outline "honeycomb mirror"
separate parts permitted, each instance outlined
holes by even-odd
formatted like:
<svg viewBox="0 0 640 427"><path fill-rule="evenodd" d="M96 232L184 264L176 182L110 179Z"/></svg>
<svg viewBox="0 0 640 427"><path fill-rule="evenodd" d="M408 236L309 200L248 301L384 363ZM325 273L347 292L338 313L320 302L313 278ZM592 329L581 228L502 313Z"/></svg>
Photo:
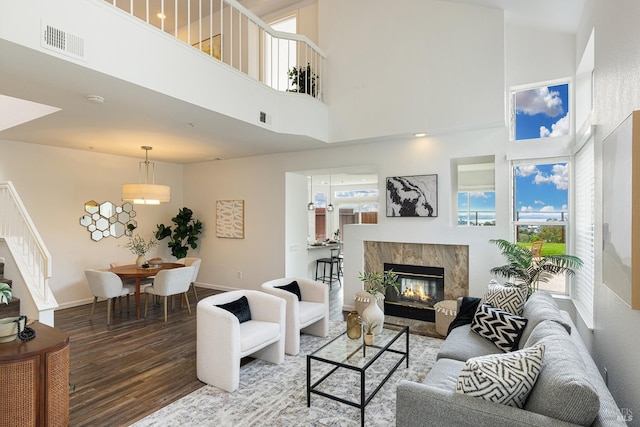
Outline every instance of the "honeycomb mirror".
<svg viewBox="0 0 640 427"><path fill-rule="evenodd" d="M92 200L85 203L84 208L85 214L80 219L80 225L86 228L89 233L92 240L97 241L110 236L118 238L124 235L130 235L132 229L137 228L137 223L135 219L136 214L131 203L126 202L119 206L107 201L100 204Z"/></svg>

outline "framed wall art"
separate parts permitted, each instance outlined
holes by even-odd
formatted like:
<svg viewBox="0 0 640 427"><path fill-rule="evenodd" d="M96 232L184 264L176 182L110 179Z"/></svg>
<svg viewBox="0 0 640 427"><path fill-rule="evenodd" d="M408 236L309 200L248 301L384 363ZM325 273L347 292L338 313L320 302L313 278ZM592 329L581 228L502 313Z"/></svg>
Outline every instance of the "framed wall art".
<svg viewBox="0 0 640 427"><path fill-rule="evenodd" d="M426 175L388 177L386 181L386 217L438 217L437 194L437 174Z"/></svg>
<svg viewBox="0 0 640 427"><path fill-rule="evenodd" d="M229 238L244 239L244 200L218 200L216 203L216 236L222 238Z"/></svg>

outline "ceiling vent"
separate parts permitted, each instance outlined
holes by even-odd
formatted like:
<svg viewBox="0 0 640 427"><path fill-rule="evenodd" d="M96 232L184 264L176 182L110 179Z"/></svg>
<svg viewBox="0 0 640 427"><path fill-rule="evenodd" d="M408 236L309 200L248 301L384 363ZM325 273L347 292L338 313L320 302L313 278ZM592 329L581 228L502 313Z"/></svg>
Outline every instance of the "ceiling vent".
<svg viewBox="0 0 640 427"><path fill-rule="evenodd" d="M269 126L271 126L271 115L269 115L265 112L261 111L259 113L259 122L262 124Z"/></svg>
<svg viewBox="0 0 640 427"><path fill-rule="evenodd" d="M42 46L51 50L79 59L84 59L84 39L52 26L43 24L41 42Z"/></svg>

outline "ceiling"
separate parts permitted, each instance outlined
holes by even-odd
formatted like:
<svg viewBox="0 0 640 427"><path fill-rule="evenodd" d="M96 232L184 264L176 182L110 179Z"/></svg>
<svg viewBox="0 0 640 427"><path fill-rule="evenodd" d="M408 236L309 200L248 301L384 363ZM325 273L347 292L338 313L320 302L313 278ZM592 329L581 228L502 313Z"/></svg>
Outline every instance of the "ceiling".
<svg viewBox="0 0 640 427"><path fill-rule="evenodd" d="M306 137L279 134L126 82L61 59L5 41L0 39L0 57L12 59L0 62L0 95L31 101L61 109L48 115L43 106L33 113L34 121L24 117L31 112L22 105L17 106L5 98L0 98L0 130L0 139L34 143L134 157L145 157L141 145L153 146L150 159L184 164L210 160L237 158L264 154L305 150L326 147L326 143ZM584 0L446 0L504 9L507 22L571 33L576 31ZM239 0L243 5L260 17L295 6L296 0ZM92 94L105 95L104 104L94 104L85 97Z"/></svg>

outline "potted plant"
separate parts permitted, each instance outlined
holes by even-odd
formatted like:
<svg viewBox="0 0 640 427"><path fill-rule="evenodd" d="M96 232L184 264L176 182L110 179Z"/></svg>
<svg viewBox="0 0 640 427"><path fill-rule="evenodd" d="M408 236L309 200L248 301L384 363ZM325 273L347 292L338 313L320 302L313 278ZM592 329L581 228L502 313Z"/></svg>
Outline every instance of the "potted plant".
<svg viewBox="0 0 640 427"><path fill-rule="evenodd" d="M7 304L11 301L12 297L12 288L6 283L0 283L0 304L2 303Z"/></svg>
<svg viewBox="0 0 640 427"><path fill-rule="evenodd" d="M376 322L366 322L365 325L364 341L366 345L372 345L374 341L375 337L375 331L378 325Z"/></svg>
<svg viewBox="0 0 640 427"><path fill-rule="evenodd" d="M537 257L529 250L515 243L502 239L493 239L489 242L497 245L508 263L502 266L494 267L489 271L493 274L501 276L519 283L525 284L529 290L529 295L538 290L540 282L547 283L554 275L565 273L569 275L575 274L575 270L581 268L583 264L582 260L575 256L566 254L554 255L549 255Z"/></svg>
<svg viewBox="0 0 640 427"><path fill-rule="evenodd" d="M309 94L316 98L317 93L316 82L319 78L312 70L309 62L306 66L292 67L288 72L288 76L294 88L286 90L290 92L296 92Z"/></svg>
<svg viewBox="0 0 640 427"><path fill-rule="evenodd" d="M184 206L172 220L176 227L166 226L163 224L158 224L155 236L159 241L169 236L168 246L171 250L172 255L178 259L186 258L189 248L196 249L198 246L197 242L199 238L198 235L202 232L203 224L202 222L193 218L193 211Z"/></svg>
<svg viewBox="0 0 640 427"><path fill-rule="evenodd" d="M131 253L138 255L138 257L136 260L136 265L141 268L148 263L147 262L145 255L151 250L157 246L158 242L154 239L150 239L147 243L139 234L133 234L129 239L129 240L123 247L131 251Z"/></svg>

